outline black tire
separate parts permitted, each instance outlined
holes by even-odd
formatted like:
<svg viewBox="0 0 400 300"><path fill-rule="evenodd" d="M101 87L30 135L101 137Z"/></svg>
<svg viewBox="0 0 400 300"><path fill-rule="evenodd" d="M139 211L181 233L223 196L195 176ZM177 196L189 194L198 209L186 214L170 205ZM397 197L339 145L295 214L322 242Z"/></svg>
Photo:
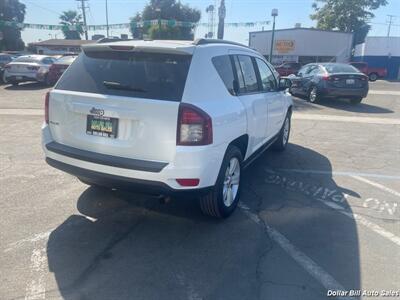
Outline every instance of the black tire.
<svg viewBox="0 0 400 300"><path fill-rule="evenodd" d="M283 151L285 150L289 140L291 124L291 112L289 111L286 116L284 122L280 131L278 135L277 139L272 145L272 149L276 150L277 151ZM285 133L285 126L288 126L287 130L287 136Z"/></svg>
<svg viewBox="0 0 400 300"><path fill-rule="evenodd" d="M361 103L361 102L363 98L361 97L355 97L350 99L350 103L355 105Z"/></svg>
<svg viewBox="0 0 400 300"><path fill-rule="evenodd" d="M241 189L240 174L242 171L242 167L243 157L241 151L235 146L229 146L225 154L217 180L215 185L211 191L207 194L200 197L200 207L203 213L209 216L220 218L225 218L231 215L237 206L240 197ZM239 164L239 182L236 194L234 198L232 203L228 206L224 203L224 183L226 176L227 169L230 164L231 160L236 158Z"/></svg>
<svg viewBox="0 0 400 300"><path fill-rule="evenodd" d="M377 80L379 77L377 73L371 73L367 76L369 77L369 81L373 82Z"/></svg>
<svg viewBox="0 0 400 300"><path fill-rule="evenodd" d="M99 185L91 182L85 179L78 177L77 178L78 180L84 184L88 185L88 186L100 188L106 188L104 187Z"/></svg>
<svg viewBox="0 0 400 300"><path fill-rule="evenodd" d="M308 101L312 103L316 103L320 101L321 99L320 95L319 94L318 90L316 86L314 86L310 88L308 95Z"/></svg>

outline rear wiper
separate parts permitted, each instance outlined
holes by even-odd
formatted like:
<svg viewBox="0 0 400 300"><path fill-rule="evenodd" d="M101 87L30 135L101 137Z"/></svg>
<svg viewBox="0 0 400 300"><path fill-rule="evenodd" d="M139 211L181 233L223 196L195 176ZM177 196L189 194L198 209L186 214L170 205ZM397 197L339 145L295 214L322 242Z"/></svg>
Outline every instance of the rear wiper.
<svg viewBox="0 0 400 300"><path fill-rule="evenodd" d="M103 81L103 85L108 88L110 89L125 90L139 92L143 92L143 93L147 92L147 91L141 88L133 87L128 85L124 85L120 83L116 82L107 81Z"/></svg>

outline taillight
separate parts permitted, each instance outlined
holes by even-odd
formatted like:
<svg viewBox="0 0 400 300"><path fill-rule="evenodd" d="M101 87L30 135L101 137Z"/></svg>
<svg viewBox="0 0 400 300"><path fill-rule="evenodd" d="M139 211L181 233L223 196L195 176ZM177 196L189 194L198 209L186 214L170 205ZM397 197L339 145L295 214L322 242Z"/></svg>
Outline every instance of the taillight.
<svg viewBox="0 0 400 300"><path fill-rule="evenodd" d="M49 102L50 94L51 93L47 92L45 98L45 120L46 124L49 124Z"/></svg>
<svg viewBox="0 0 400 300"><path fill-rule="evenodd" d="M177 145L189 145L191 146L212 144L213 140L212 125L212 121L209 115L199 108L192 105L188 104L181 103L179 107L178 119L177 134Z"/></svg>
<svg viewBox="0 0 400 300"><path fill-rule="evenodd" d="M11 65L7 64L4 66L4 69L9 69L7 70L11 69Z"/></svg>
<svg viewBox="0 0 400 300"><path fill-rule="evenodd" d="M323 75L325 76L322 76L322 80L327 81L331 80L331 77L327 75Z"/></svg>
<svg viewBox="0 0 400 300"><path fill-rule="evenodd" d="M30 66L26 68L29 70L39 70L40 67L36 66Z"/></svg>

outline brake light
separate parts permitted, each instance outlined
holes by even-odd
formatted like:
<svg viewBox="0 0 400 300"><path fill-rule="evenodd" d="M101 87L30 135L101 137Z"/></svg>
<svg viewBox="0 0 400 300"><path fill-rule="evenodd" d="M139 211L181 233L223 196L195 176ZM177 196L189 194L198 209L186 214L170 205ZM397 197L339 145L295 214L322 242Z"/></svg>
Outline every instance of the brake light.
<svg viewBox="0 0 400 300"><path fill-rule="evenodd" d="M194 178L196 179L176 179L176 181L177 181L179 185L184 186L198 186L200 181L201 180Z"/></svg>
<svg viewBox="0 0 400 300"><path fill-rule="evenodd" d="M125 51L130 51L134 49L134 47L132 46L109 46L110 48L114 50Z"/></svg>
<svg viewBox="0 0 400 300"><path fill-rule="evenodd" d="M49 124L49 102L50 94L51 93L47 92L45 98L45 120L46 124Z"/></svg>
<svg viewBox="0 0 400 300"><path fill-rule="evenodd" d="M188 145L192 146L201 145L207 145L212 144L213 140L212 125L212 121L209 115L199 108L195 106L189 104L185 104L181 103L179 107L178 119L177 134L177 145Z"/></svg>
<svg viewBox="0 0 400 300"><path fill-rule="evenodd" d="M327 75L323 75L325 76L322 76L322 80L327 81L331 80L331 77Z"/></svg>
<svg viewBox="0 0 400 300"><path fill-rule="evenodd" d="M26 68L29 70L39 70L40 67L36 66L30 66Z"/></svg>

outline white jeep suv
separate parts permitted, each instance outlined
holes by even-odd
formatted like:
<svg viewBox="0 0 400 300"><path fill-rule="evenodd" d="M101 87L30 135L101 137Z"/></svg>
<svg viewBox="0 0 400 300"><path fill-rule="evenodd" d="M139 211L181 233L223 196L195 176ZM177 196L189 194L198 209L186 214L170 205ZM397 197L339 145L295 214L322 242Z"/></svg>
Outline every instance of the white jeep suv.
<svg viewBox="0 0 400 300"><path fill-rule="evenodd" d="M42 129L42 142L48 164L75 176L85 183L113 188L127 188L146 193L168 196L194 194L200 196L200 205L203 212L216 217L228 217L236 207L240 196L242 169L270 145L282 151L288 143L293 98L286 92L287 85L285 80L281 80L271 65L257 52L242 45L226 41L201 39L194 41L128 41L84 46L83 51L62 76L53 90L47 94L45 105L45 122Z"/></svg>

